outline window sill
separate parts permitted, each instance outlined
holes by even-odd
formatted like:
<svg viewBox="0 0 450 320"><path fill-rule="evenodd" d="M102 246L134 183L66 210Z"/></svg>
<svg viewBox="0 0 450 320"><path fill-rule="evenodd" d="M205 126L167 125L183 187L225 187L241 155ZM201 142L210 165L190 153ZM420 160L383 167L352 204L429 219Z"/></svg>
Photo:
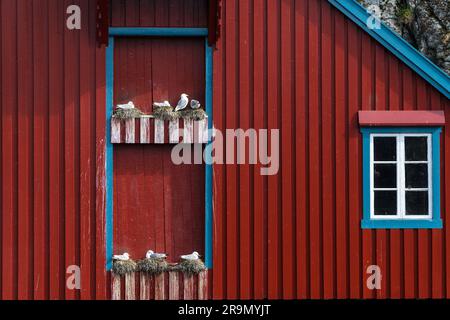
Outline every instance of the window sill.
<svg viewBox="0 0 450 320"><path fill-rule="evenodd" d="M441 219L425 220L387 220L389 219L383 220L371 220L363 219L361 222L361 228L364 229L443 229L443 223Z"/></svg>

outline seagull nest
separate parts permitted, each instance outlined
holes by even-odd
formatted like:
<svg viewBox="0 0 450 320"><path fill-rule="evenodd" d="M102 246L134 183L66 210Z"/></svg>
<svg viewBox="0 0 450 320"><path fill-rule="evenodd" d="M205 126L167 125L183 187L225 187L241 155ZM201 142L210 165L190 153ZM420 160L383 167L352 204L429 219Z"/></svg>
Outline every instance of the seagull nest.
<svg viewBox="0 0 450 320"><path fill-rule="evenodd" d="M156 107L156 105L153 109L153 115L156 119L164 121L171 121L176 120L180 118L180 113L174 111L173 107L166 106L164 107Z"/></svg>
<svg viewBox="0 0 450 320"><path fill-rule="evenodd" d="M142 260L138 261L137 266L138 271L144 272L147 273L151 275L157 275L162 273L166 271L168 271L169 267L167 261L164 259L151 258L147 258Z"/></svg>
<svg viewBox="0 0 450 320"><path fill-rule="evenodd" d="M199 260L185 260L178 264L174 266L172 270L176 271L180 271L182 272L189 277L195 275L196 275L206 270L206 267L202 260L198 259Z"/></svg>
<svg viewBox="0 0 450 320"><path fill-rule="evenodd" d="M200 109L187 109L180 111L180 116L184 119L189 120L200 121L205 119L207 115L205 111L203 109L199 108Z"/></svg>
<svg viewBox="0 0 450 320"><path fill-rule="evenodd" d="M114 260L113 263L112 272L117 275L121 276L135 272L137 269L137 264L131 259L126 261L118 260Z"/></svg>
<svg viewBox="0 0 450 320"><path fill-rule="evenodd" d="M114 119L115 118L120 119L122 120L134 118L138 118L144 114L142 111L137 108L129 109L124 109L116 108L113 114Z"/></svg>

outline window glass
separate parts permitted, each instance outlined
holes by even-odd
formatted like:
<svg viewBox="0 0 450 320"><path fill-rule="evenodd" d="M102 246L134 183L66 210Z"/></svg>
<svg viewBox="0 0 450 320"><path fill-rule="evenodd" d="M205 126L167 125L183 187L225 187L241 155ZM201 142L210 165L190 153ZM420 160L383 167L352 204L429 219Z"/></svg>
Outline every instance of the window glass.
<svg viewBox="0 0 450 320"><path fill-rule="evenodd" d="M406 210L405 214L408 215L428 215L428 191L406 191L405 198L406 196Z"/></svg>
<svg viewBox="0 0 450 320"><path fill-rule="evenodd" d="M405 137L404 144L405 142L405 161L427 161L427 156L428 152L427 147L427 137Z"/></svg>
<svg viewBox="0 0 450 320"><path fill-rule="evenodd" d="M397 191L375 191L374 194L374 214L377 215L396 215L397 211Z"/></svg>
<svg viewBox="0 0 450 320"><path fill-rule="evenodd" d="M407 189L416 188L428 188L428 164L405 164L405 186Z"/></svg>
<svg viewBox="0 0 450 320"><path fill-rule="evenodd" d="M396 164L375 164L374 167L374 187L377 188L396 188L397 186L397 169Z"/></svg>
<svg viewBox="0 0 450 320"><path fill-rule="evenodd" d="M374 161L396 161L397 157L396 152L396 137L374 137Z"/></svg>

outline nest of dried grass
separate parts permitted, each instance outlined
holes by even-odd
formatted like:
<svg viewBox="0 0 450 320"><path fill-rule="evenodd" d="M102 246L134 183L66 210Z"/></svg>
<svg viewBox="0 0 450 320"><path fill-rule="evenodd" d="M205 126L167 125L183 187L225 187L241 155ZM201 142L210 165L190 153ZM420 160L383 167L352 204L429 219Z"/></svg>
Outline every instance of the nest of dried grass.
<svg viewBox="0 0 450 320"><path fill-rule="evenodd" d="M131 259L126 261L118 260L114 260L113 263L112 272L117 275L121 276L135 272L137 269L137 264Z"/></svg>
<svg viewBox="0 0 450 320"><path fill-rule="evenodd" d="M179 112L175 112L173 108L174 107L167 107L169 106L161 107L156 107L156 105L153 109L153 115L156 119L164 121L170 121L179 119L181 116Z"/></svg>
<svg viewBox="0 0 450 320"><path fill-rule="evenodd" d="M129 109L124 109L116 108L113 114L114 119L115 118L120 119L122 120L134 118L138 118L144 114L142 111L137 108Z"/></svg>
<svg viewBox="0 0 450 320"><path fill-rule="evenodd" d="M200 109L186 109L179 111L181 118L188 120L200 121L205 119L207 115L205 111L203 109L199 108Z"/></svg>
<svg viewBox="0 0 450 320"><path fill-rule="evenodd" d="M162 273L168 271L169 267L168 262L164 259L148 258L138 261L137 266L138 271L144 272L153 275L157 275Z"/></svg>
<svg viewBox="0 0 450 320"><path fill-rule="evenodd" d="M174 271L179 271L183 272L186 276L190 277L191 276L196 275L206 270L206 267L202 260L198 259L199 260L185 260L178 264L172 267L173 272Z"/></svg>

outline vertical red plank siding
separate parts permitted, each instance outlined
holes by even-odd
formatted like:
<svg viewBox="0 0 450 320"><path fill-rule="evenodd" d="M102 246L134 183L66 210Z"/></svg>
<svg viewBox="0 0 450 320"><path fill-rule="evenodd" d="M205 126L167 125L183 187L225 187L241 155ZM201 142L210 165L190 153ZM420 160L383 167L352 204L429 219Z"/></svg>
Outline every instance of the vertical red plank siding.
<svg viewBox="0 0 450 320"><path fill-rule="evenodd" d="M321 92L329 93L321 96L322 101L321 114L322 139L321 160L322 207L323 257L323 297L327 299L334 297L335 295L334 285L336 277L335 270L335 222L334 212L335 204L334 196L335 184L329 182L334 180L334 162L330 161L334 156L334 111L333 92L334 88L333 83L333 75L332 66L334 65L333 58L333 49L332 45L333 35L333 24L331 6L321 6L321 18L323 22L321 38L321 57L322 65L321 88ZM358 224L359 222L359 212L358 214Z"/></svg>
<svg viewBox="0 0 450 320"><path fill-rule="evenodd" d="M283 292L282 297L285 299L291 299L295 298L294 291L295 282L294 263L295 254L293 245L295 232L292 212L294 211L293 184L293 156L294 144L293 139L294 135L293 122L295 112L293 103L294 99L293 80L293 50L294 44L293 15L294 11L292 9L294 1L286 1L281 3L281 57L282 61L281 74L281 80L282 94L281 103L282 107L281 124L281 139L285 142L280 149L282 155L281 159L282 173L281 192L282 190L282 231L282 279Z"/></svg>
<svg viewBox="0 0 450 320"><path fill-rule="evenodd" d="M347 161L348 156L347 149L348 134L347 129L347 106L348 108L347 95L348 86L347 79L347 49L348 47L346 18L342 15L336 15L335 20L335 113L334 117L335 125L335 130L334 134L335 144L335 159L336 163L335 176L335 196L336 206L335 210L336 218L336 260L337 298L348 298L348 271L347 267L348 261L348 227L347 223L348 209L347 197L349 191L347 187L348 164ZM318 215L313 210L310 215Z"/></svg>
<svg viewBox="0 0 450 320"><path fill-rule="evenodd" d="M17 228L17 151L18 147L17 140L17 87L18 89L17 63L15 60L17 56L17 5L16 1L1 1L2 55L2 98L1 96L2 124L2 140L2 168L1 172L2 182L1 200L2 220L2 257L1 261L2 277L2 300L17 299L17 244L16 240Z"/></svg>
<svg viewBox="0 0 450 320"><path fill-rule="evenodd" d="M47 8L48 2L42 3L33 2L33 22L40 26L39 28L33 28L33 70L34 92L33 106L34 130L33 150L34 176L34 232L34 298L40 300L48 298L48 260L49 256L48 247L48 150L48 100L49 96L47 92L48 82L48 46L43 46L42 43L48 43L48 33Z"/></svg>
<svg viewBox="0 0 450 320"><path fill-rule="evenodd" d="M267 40L270 45L268 46L267 57L268 79L272 80L268 82L267 93L267 99L268 103L267 116L267 130L280 129L279 120L282 114L277 110L281 103L280 80L281 66L280 51L281 45L280 22L280 2L276 1L268 1L267 5L267 9L269 13L267 17ZM281 204L280 200L281 196L279 179L279 175L272 175L268 177L268 211L268 272L268 296L270 300L281 296L282 292L282 285L280 281L282 275L281 262L281 237L280 210ZM269 138L268 150L271 150L271 142Z"/></svg>
<svg viewBox="0 0 450 320"><path fill-rule="evenodd" d="M236 299L240 296L238 295L239 281L239 241L238 218L239 211L238 207L239 203L239 194L237 193L239 184L238 175L239 166L227 166L226 171L226 181L229 182L226 186L226 192L227 198L223 200L226 202L226 228L227 242L225 248L226 251L227 293L225 297L229 299ZM239 105L239 99L237 91L238 86L238 67L239 60L237 48L239 43L238 32L238 24L233 22L239 21L237 13L239 0L231 0L227 6L227 20L225 26L227 36L225 40L226 42L226 62L227 68L223 71L226 73L227 99L227 109L225 118L226 128L235 128L239 127L237 120L238 117L237 112ZM229 144L226 140L227 149ZM235 66L231 68L228 66Z"/></svg>
<svg viewBox="0 0 450 320"><path fill-rule="evenodd" d="M208 0L111 0L111 25L114 27L202 27L207 27L207 12Z"/></svg>
<svg viewBox="0 0 450 320"><path fill-rule="evenodd" d="M295 212L296 226L296 258L297 286L297 298L301 299L310 298L309 291L309 260L305 259L308 253L307 248L308 244L307 209L307 176L308 172L307 163L307 147L306 140L308 136L307 106L305 102L307 101L307 83L308 47L307 43L308 39L307 28L308 21L307 16L307 1L296 0L295 5L295 32L296 36L295 53L295 92L296 90L295 103L296 108L295 117L295 125L297 132L295 142L296 190L296 208ZM297 101L304 101L298 105Z"/></svg>
<svg viewBox="0 0 450 320"><path fill-rule="evenodd" d="M286 1L255 0L248 8L246 2L226 1L222 10L223 33L214 55L214 122L217 129L244 127L247 111L253 112L254 128L281 128L281 166L277 176L261 177L256 166L253 175L253 185L245 182L246 166L216 165L214 169L214 298L236 298L236 288L241 288L242 298L253 292L250 298L420 298L448 296L448 229L444 221L444 230L361 230L360 225L362 214L362 159L361 138L356 114L358 110L448 110L450 103L433 88L324 0ZM442 216L447 221L449 170L444 169L448 156L448 128L442 133ZM253 268L249 278L244 277L247 260L242 260L242 251L247 249L247 229L242 225L250 217L253 227ZM381 291L368 290L367 285L367 267L375 264L380 266L383 278ZM253 194L254 207L243 204L236 194L237 188L240 194ZM254 106L248 110L246 94L248 83L253 84ZM243 39L254 39L249 42L250 60L241 50L247 46ZM248 31L248 14L254 18ZM251 288L243 288L243 281L250 284ZM236 96L240 112L236 115ZM238 240L240 255L235 254ZM246 70L253 67L248 79Z"/></svg>
<svg viewBox="0 0 450 320"><path fill-rule="evenodd" d="M18 56L22 57L18 66L18 85L23 89L22 94L18 96L18 145L19 149L18 154L18 189L22 190L21 200L18 204L18 222L19 228L18 233L18 260L22 262L18 266L18 299L31 299L33 295L33 264L31 247L33 242L32 237L32 220L31 216L32 210L33 189L31 183L33 162L32 161L32 116L33 102L32 90L33 86L32 71L32 56L25 54L31 50L32 40L32 3L30 2L19 2L17 12L18 16L18 20L24 22L18 25L18 33L26 35L18 39Z"/></svg>
<svg viewBox="0 0 450 320"><path fill-rule="evenodd" d="M267 296L266 266L267 256L266 245L265 218L267 215L267 210L265 206L266 193L265 192L265 178L260 175L261 165L255 164L253 172L253 181L254 185L253 194L254 199L253 204L253 221L249 221L253 226L253 231L254 235L253 242L254 246L253 263L254 298L261 299ZM258 108L265 110L267 107L265 96L266 92L266 85L264 78L266 70L264 62L265 58L265 13L264 15L265 5L263 0L258 0L253 2L253 8L249 8L249 13L253 18L253 29L251 29L253 34L253 47L250 48L253 55L253 61L249 61L253 66L253 75L251 75L253 86L253 114L249 114L253 117L253 126L256 131L264 128L264 112L257 112ZM218 54L217 59L221 59ZM259 105L256 104L259 100Z"/></svg>
<svg viewBox="0 0 450 320"><path fill-rule="evenodd" d="M104 252L104 187L105 105L105 64L104 49L98 48L95 42L95 1L74 1L44 0L37 2L28 0L10 1L1 1L1 86L1 178L1 225L0 262L1 266L0 289L2 299L23 299L106 298L106 278ZM71 31L66 28L66 7L71 4L80 5L82 13L82 29ZM66 286L66 268L71 264L81 266L82 291L68 290Z"/></svg>
<svg viewBox="0 0 450 320"><path fill-rule="evenodd" d="M241 235L239 244L241 261L240 262L240 298L244 299L248 299L252 296L251 259L252 254L251 241L252 234L250 217L252 204L252 190L250 178L250 166L247 160L246 164L240 166L239 171L240 186L239 188L240 206L239 210L240 214L240 229L239 231ZM239 98L240 103L239 122L239 127L246 130L252 127L250 121L251 110L253 106L250 100L250 83L249 79L250 69L250 34L249 29L251 21L250 16L250 0L241 0L239 3L239 20L243 22L239 24L239 61L240 65L239 72L239 81L240 85ZM247 150L244 154L247 159L249 159ZM248 199L248 201L241 201L244 199Z"/></svg>

